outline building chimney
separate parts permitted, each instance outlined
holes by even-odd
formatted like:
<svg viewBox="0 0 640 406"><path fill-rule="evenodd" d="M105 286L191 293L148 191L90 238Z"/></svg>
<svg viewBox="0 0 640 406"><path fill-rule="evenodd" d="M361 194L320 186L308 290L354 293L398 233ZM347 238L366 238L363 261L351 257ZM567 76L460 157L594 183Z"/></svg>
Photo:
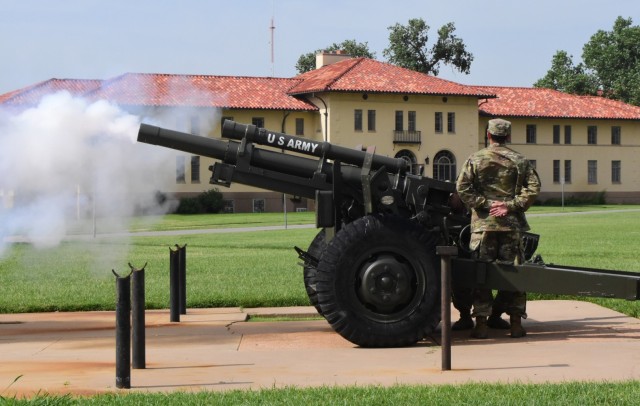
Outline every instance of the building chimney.
<svg viewBox="0 0 640 406"><path fill-rule="evenodd" d="M352 58L352 56L347 54L341 50L332 51L331 52L323 51L317 54L316 55L316 69L338 62L348 59Z"/></svg>

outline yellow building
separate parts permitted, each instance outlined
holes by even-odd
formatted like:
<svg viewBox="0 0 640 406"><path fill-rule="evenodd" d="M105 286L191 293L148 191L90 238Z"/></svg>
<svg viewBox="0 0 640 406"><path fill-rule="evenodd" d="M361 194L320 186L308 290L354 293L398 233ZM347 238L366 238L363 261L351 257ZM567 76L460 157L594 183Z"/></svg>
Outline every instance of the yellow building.
<svg viewBox="0 0 640 406"><path fill-rule="evenodd" d="M497 93L498 97L479 104L480 120L479 134L483 134L489 118L500 117L513 121L511 147L521 152L534 161L543 182L542 199L555 198L560 199L563 194L571 196L591 196L601 193L605 194L608 203L640 203L640 174L637 169L640 144L640 108L616 101L599 97L570 95L549 89L497 87L481 87L485 91ZM479 140L479 147L485 145L482 135Z"/></svg>
<svg viewBox="0 0 640 406"><path fill-rule="evenodd" d="M534 161L542 180L541 200L605 192L607 201L640 203L640 175L636 169L640 147L640 108L598 97L580 97L546 89L466 86L373 60L332 53L317 56L317 69L292 78L241 77L197 75L127 74L106 81L51 80L0 96L0 106L14 108L34 104L45 94L63 90L91 99L106 99L161 126L211 137L219 137L222 120L229 119L242 123L249 123L275 131L350 147L375 146L377 154L408 159L414 172L439 179L453 181L466 157L484 145L487 121L497 116L513 122L512 147ZM281 211L287 201L287 211L313 209L313 202L241 185L232 185L230 189L221 190L225 195L228 211ZM213 160L176 152L174 189L165 191L178 196L194 195L210 189L208 168Z"/></svg>

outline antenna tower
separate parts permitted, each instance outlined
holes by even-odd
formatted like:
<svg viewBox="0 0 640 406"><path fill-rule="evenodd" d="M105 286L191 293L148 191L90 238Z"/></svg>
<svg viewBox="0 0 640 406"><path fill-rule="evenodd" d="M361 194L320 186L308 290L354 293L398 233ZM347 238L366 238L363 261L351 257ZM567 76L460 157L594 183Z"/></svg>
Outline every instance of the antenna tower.
<svg viewBox="0 0 640 406"><path fill-rule="evenodd" d="M270 27L269 27L271 34L270 46L271 56L271 76L273 77L275 76L274 69L274 32L275 30L274 19L273 15L272 15Z"/></svg>

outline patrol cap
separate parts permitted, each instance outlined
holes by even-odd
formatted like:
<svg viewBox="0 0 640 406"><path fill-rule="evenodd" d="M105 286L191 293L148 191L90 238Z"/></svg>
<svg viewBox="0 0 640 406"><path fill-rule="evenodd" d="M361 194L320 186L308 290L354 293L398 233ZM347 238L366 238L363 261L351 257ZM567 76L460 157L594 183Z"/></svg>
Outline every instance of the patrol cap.
<svg viewBox="0 0 640 406"><path fill-rule="evenodd" d="M511 122L501 119L493 119L488 122L488 132L496 136L501 137L505 137L511 135Z"/></svg>

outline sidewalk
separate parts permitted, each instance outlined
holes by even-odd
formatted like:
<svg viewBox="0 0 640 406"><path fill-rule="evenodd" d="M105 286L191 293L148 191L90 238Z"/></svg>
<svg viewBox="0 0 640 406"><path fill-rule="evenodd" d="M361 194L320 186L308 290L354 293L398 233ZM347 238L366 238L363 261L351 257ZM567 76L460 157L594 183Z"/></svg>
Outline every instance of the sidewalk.
<svg viewBox="0 0 640 406"><path fill-rule="evenodd" d="M569 381L613 381L640 379L640 321L594 304L577 301L533 301L528 303L529 318L523 322L529 333L524 339L511 339L506 330L491 330L489 340L470 340L467 332L453 332L452 371L441 371L440 333L409 348L367 349L356 347L333 331L325 320L245 322L249 314L296 316L317 315L313 307L253 309L224 308L212 309L188 309L179 323L170 323L168 310L146 312L146 369L131 370L131 389L115 389L115 316L112 312L45 313L0 315L0 396L30 396L39 393L87 395L108 392L144 391L155 392L275 388L293 386L433 384L480 382L516 382L535 383Z"/></svg>

